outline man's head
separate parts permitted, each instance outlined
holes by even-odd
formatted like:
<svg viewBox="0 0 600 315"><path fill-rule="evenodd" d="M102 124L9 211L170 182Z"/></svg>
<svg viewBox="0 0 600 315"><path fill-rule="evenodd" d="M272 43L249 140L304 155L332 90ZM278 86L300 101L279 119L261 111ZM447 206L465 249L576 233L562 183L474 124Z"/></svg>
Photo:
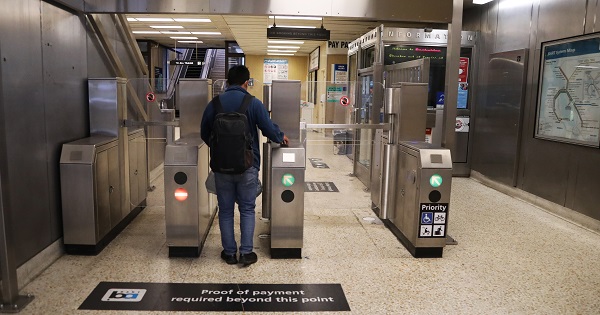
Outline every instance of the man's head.
<svg viewBox="0 0 600 315"><path fill-rule="evenodd" d="M247 67L243 65L238 65L229 69L227 76L227 81L228 85L232 86L233 85L243 86L243 87L247 86L247 82L250 78L250 73Z"/></svg>

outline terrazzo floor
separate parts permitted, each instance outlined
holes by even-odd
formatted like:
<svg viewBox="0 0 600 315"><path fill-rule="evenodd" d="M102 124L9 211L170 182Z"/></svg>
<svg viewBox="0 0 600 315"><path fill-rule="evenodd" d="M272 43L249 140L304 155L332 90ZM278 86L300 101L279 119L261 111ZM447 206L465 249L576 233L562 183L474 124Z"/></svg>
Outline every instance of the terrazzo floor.
<svg viewBox="0 0 600 315"><path fill-rule="evenodd" d="M543 210L498 192L468 178L453 178L448 233L458 241L458 245L446 246L441 259L415 259L381 223L371 211L370 194L357 178L350 176L353 164L345 155L334 155L330 139L316 133L310 133L307 152L307 158L321 158L331 168L318 170L307 162L306 181L333 181L340 192L305 193L305 215L303 259L273 260L269 258L269 240L257 236L268 232L268 224L260 219L261 203L258 198L255 249L260 261L246 269L226 264L218 257L221 251L219 230L216 217L200 258L168 258L168 248L165 243L164 194L162 177L153 183L157 189L148 195L148 207L97 256L62 256L22 290L22 294L32 293L36 298L19 314L194 314L190 312L89 311L77 309L100 281L131 282L295 284L300 283L340 283L352 311L344 314L600 314L600 235L573 224ZM278 314L274 312L252 312L252 314Z"/></svg>

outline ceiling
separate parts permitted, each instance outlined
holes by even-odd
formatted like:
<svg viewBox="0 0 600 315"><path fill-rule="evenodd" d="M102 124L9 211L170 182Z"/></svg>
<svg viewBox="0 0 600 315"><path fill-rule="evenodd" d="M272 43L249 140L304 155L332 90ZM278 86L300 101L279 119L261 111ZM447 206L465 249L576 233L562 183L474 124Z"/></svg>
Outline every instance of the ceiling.
<svg viewBox="0 0 600 315"><path fill-rule="evenodd" d="M287 19L278 17L274 18L267 16L213 15L165 14L127 14L128 21L136 39L141 40L151 40L168 47L177 48L225 48L225 41L236 41L246 55L262 55L283 53L280 50L295 50L294 55L306 56L323 42L302 40L303 43L283 44L269 43L266 35L267 29L275 23L278 26L298 26L323 27L330 31L330 40L352 41L376 27L382 24L393 27L421 28L425 27L438 28L443 28L447 25L438 25L368 20L359 20L352 18L346 18L326 17L315 20ZM472 7L472 0L465 0L464 9ZM167 19L163 21L147 21L148 18L155 19ZM192 37L190 38L174 39L170 37ZM203 19L203 22L187 19ZM287 49L280 46L294 47ZM270 53L266 50L277 50Z"/></svg>

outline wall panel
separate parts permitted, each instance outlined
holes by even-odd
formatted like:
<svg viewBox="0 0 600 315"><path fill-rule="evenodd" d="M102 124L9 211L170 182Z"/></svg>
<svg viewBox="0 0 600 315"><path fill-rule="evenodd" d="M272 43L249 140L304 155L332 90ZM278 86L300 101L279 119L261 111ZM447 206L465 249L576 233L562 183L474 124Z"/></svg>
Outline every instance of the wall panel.
<svg viewBox="0 0 600 315"><path fill-rule="evenodd" d="M527 48L529 47L529 34L531 19L533 0L522 0L516 1L512 0L506 1L498 1L497 36L493 52L501 52Z"/></svg>
<svg viewBox="0 0 600 315"><path fill-rule="evenodd" d="M44 110L46 126L46 142L48 153L47 163L49 180L48 187L49 191L48 210L52 219L51 223L52 235L50 242L62 237L62 221L60 203L59 161L62 144L68 142L85 137L89 134L87 88L86 45L86 33L79 17L42 1L42 47L44 90Z"/></svg>
<svg viewBox="0 0 600 315"><path fill-rule="evenodd" d="M0 7L0 41L3 45L1 57L5 113L5 126L7 131L8 169L8 186L10 197L10 210L12 214L12 222L7 222L14 232L14 239L19 245L14 247L17 265L21 264L50 243L51 234L50 215L48 208L49 193L48 188L49 184L47 162L48 153L45 138L44 93L43 88L40 19L40 2L32 0L5 0Z"/></svg>

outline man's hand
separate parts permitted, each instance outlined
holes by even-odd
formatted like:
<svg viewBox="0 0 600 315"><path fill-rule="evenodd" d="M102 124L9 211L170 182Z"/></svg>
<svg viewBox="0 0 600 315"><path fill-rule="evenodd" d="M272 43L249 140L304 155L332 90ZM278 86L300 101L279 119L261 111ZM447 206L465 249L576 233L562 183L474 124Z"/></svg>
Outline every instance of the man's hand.
<svg viewBox="0 0 600 315"><path fill-rule="evenodd" d="M289 145L289 139L288 137L284 135L282 143L279 145L286 147Z"/></svg>

